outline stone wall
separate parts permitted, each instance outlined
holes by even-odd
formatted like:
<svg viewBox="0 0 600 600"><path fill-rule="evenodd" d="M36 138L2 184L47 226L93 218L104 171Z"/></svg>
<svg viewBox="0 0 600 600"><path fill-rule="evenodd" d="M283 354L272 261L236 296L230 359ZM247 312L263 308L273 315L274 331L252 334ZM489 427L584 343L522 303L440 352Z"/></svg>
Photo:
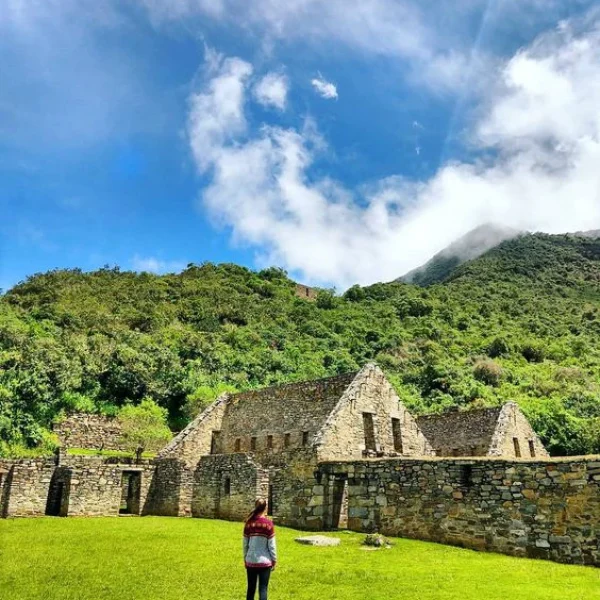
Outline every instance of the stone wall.
<svg viewBox="0 0 600 600"><path fill-rule="evenodd" d="M379 368L371 364L364 367L345 392L343 397L330 415L315 441L318 452L319 460L331 460L355 458L361 458L367 455L386 455L425 456L433 454L432 448L419 429L415 420L400 401L394 389ZM373 438L371 448L367 448L365 429L365 414L373 428ZM393 419L396 423L393 427Z"/></svg>
<svg viewBox="0 0 600 600"><path fill-rule="evenodd" d="M295 289L295 293L299 298L307 300L312 301L316 299L318 293L316 289L307 286L302 284L296 284Z"/></svg>
<svg viewBox="0 0 600 600"><path fill-rule="evenodd" d="M138 463L108 460L97 457L69 457L68 463L61 466L69 470L69 482L67 494L68 500L68 516L117 516L121 507L124 477L124 473L133 473L135 477L139 477L140 485L139 500L131 514L143 514L154 471L154 466L151 461L142 461Z"/></svg>
<svg viewBox="0 0 600 600"><path fill-rule="evenodd" d="M304 443L311 446L315 434L319 431L347 388L357 374L353 373L319 380L278 386L232 395L226 405L221 432L221 444L219 451L225 453L259 451L269 451L273 453L302 447Z"/></svg>
<svg viewBox="0 0 600 600"><path fill-rule="evenodd" d="M230 455L223 454L201 457L194 475L194 486L192 500L192 515L196 517L205 517L235 520L244 520L252 508L257 497L268 497L268 472L257 464L251 455L238 453Z"/></svg>
<svg viewBox="0 0 600 600"><path fill-rule="evenodd" d="M145 508L144 514L167 516L191 516L191 509L194 471L184 461L173 458L164 458L154 460L155 470L151 483Z"/></svg>
<svg viewBox="0 0 600 600"><path fill-rule="evenodd" d="M210 454L211 450L215 452L221 452L220 441L213 448L213 432L221 430L226 407L230 398L229 394L223 394L211 405L191 422L159 453L158 458L170 458L182 460L189 466L195 465L201 456Z"/></svg>
<svg viewBox="0 0 600 600"><path fill-rule="evenodd" d="M5 517L46 516L117 516L121 507L124 473L133 473L139 483L139 492L136 496L133 514L141 514L144 510L155 467L151 461L143 461L137 465L132 461L81 456L65 456L59 465L55 459L44 458L13 460L0 460L0 470L3 474L0 483L0 516Z"/></svg>
<svg viewBox="0 0 600 600"><path fill-rule="evenodd" d="M348 525L351 530L367 532L376 530L388 535L419 539L514 555L549 559L561 562L600 566L600 456L537 461L509 461L498 459L401 459L386 459L320 464L320 476L313 481L311 505L294 524L299 527L309 527L307 516L312 515L312 524L327 526L332 508L331 487L329 483L336 478L348 478Z"/></svg>
<svg viewBox="0 0 600 600"><path fill-rule="evenodd" d="M549 456L541 441L516 403L511 402L504 405L499 415L495 432L488 450L488 455L492 456L513 457L518 458L516 452L518 448L521 458L544 458Z"/></svg>
<svg viewBox="0 0 600 600"><path fill-rule="evenodd" d="M53 426L53 430L58 436L61 446L65 448L77 448L105 450L126 450L120 440L121 431L116 419L92 414L72 414Z"/></svg>
<svg viewBox="0 0 600 600"><path fill-rule="evenodd" d="M547 457L548 453L515 402L510 402L501 407L496 407L464 411L452 411L441 414L421 416L417 418L417 424L434 449L436 456L444 457L459 456L501 456L507 458Z"/></svg>
<svg viewBox="0 0 600 600"><path fill-rule="evenodd" d="M431 444L437 456L487 456L502 408L500 407L489 408L465 411L451 410L441 414L418 416L417 421L418 425Z"/></svg>
<svg viewBox="0 0 600 600"><path fill-rule="evenodd" d="M38 459L0 460L0 469L2 473L2 484L0 500L0 516L7 517L43 516L46 512L51 480L56 466L55 459Z"/></svg>

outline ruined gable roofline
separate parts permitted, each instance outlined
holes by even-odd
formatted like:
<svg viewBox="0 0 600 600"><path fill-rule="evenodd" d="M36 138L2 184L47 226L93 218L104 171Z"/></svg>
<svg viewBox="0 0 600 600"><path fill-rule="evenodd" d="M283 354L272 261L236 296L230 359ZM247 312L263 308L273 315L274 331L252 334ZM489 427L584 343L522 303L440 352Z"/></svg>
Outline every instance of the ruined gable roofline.
<svg viewBox="0 0 600 600"><path fill-rule="evenodd" d="M225 392L218 397L215 401L206 408L194 419L176 436L158 453L157 458L166 458L183 445L187 437L196 430L201 423L205 420L219 407L230 399L231 395L230 393Z"/></svg>
<svg viewBox="0 0 600 600"><path fill-rule="evenodd" d="M374 363L370 362L357 372L351 382L341 396L336 405L330 413L322 427L313 438L312 446L318 450L325 442L325 436L335 422L339 414L348 401L352 399L359 391L359 386L366 377L368 373L378 371L382 373L378 366Z"/></svg>
<svg viewBox="0 0 600 600"><path fill-rule="evenodd" d="M275 390L284 390L308 384L317 385L321 384L334 383L338 380L342 380L348 378L353 377L352 381L363 370L356 372L350 372L322 378L299 381L273 385L266 387L248 390L229 394L230 400L243 400L245 396L256 395L260 395L272 393Z"/></svg>
<svg viewBox="0 0 600 600"><path fill-rule="evenodd" d="M496 413L498 417L506 404L501 407L488 407L471 409L460 411L455 410L439 413L435 413L420 415L416 417L419 422L424 422L424 423L437 421L441 422L445 421L449 421L453 419L459 420L462 418L467 418L476 414L483 415L487 413L491 414ZM506 403L510 405L515 403Z"/></svg>
<svg viewBox="0 0 600 600"><path fill-rule="evenodd" d="M502 406L497 418L495 431L488 449L488 454L501 454L501 446L505 432L505 426L511 410L520 410L515 402L508 402Z"/></svg>
<svg viewBox="0 0 600 600"><path fill-rule="evenodd" d="M160 458L171 456L185 443L187 437L195 432L202 423L204 421L211 416L213 412L221 406L237 400L242 400L248 395L262 395L271 393L275 390L280 390L309 383L314 385L330 383L346 378L352 377L353 373L347 373L313 380L307 380L278 385L235 393L225 392L220 396L194 419L160 451L157 457ZM360 371L354 374L354 380Z"/></svg>
<svg viewBox="0 0 600 600"><path fill-rule="evenodd" d="M497 421L495 431L488 449L488 454L492 456L502 455L502 442L506 433L507 426L512 411L521 416L526 422L529 428L529 434L533 437L535 446L537 450L542 456L547 453L544 445L539 437L525 416L516 402L506 402L501 408Z"/></svg>

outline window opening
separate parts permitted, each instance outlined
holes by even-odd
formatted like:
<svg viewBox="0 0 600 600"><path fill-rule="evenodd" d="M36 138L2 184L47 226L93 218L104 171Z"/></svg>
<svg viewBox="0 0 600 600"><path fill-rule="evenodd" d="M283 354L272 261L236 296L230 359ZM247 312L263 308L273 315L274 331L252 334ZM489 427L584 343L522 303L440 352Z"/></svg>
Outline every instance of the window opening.
<svg viewBox="0 0 600 600"><path fill-rule="evenodd" d="M392 418L392 429L394 446L394 450L402 454L403 452L403 448L401 432L400 420L396 418Z"/></svg>
<svg viewBox="0 0 600 600"><path fill-rule="evenodd" d="M365 442L365 450L370 451L376 451L375 435L373 417L372 413L363 413L363 422Z"/></svg>
<svg viewBox="0 0 600 600"><path fill-rule="evenodd" d="M219 431L213 430L215 431L212 431L211 443L210 454L217 454L219 449L220 431Z"/></svg>
<svg viewBox="0 0 600 600"><path fill-rule="evenodd" d="M519 458L521 457L521 453L520 446L518 438L514 437L513 440L514 449L515 455L518 459Z"/></svg>

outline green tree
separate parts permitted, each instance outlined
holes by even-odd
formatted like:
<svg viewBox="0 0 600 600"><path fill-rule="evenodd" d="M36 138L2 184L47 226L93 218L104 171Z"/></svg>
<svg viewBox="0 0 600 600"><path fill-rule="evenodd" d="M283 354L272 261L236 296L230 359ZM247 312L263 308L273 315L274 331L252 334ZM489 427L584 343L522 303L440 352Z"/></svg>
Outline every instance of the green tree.
<svg viewBox="0 0 600 600"><path fill-rule="evenodd" d="M128 405L123 407L118 414L118 421L120 425L122 443L136 455L136 459L140 461L143 451L157 451L173 436L167 425L167 410L159 406L149 398L145 398L139 405Z"/></svg>

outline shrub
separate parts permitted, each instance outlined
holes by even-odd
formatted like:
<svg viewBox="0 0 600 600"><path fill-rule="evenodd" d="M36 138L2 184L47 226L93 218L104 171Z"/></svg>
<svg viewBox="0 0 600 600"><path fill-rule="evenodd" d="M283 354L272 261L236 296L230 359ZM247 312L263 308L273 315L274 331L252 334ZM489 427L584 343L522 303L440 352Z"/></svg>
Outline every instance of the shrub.
<svg viewBox="0 0 600 600"><path fill-rule="evenodd" d="M484 359L476 362L473 369L473 376L479 381L488 385L495 386L499 385L503 372L501 366L492 360Z"/></svg>
<svg viewBox="0 0 600 600"><path fill-rule="evenodd" d="M529 362L536 363L541 363L545 358L545 350L541 344L536 342L532 342L524 344L521 348L521 353L524 358Z"/></svg>
<svg viewBox="0 0 600 600"><path fill-rule="evenodd" d="M496 358L502 356L506 356L510 354L510 346L508 342L505 338L501 337L497 337L488 345L487 352L488 356L492 358Z"/></svg>

